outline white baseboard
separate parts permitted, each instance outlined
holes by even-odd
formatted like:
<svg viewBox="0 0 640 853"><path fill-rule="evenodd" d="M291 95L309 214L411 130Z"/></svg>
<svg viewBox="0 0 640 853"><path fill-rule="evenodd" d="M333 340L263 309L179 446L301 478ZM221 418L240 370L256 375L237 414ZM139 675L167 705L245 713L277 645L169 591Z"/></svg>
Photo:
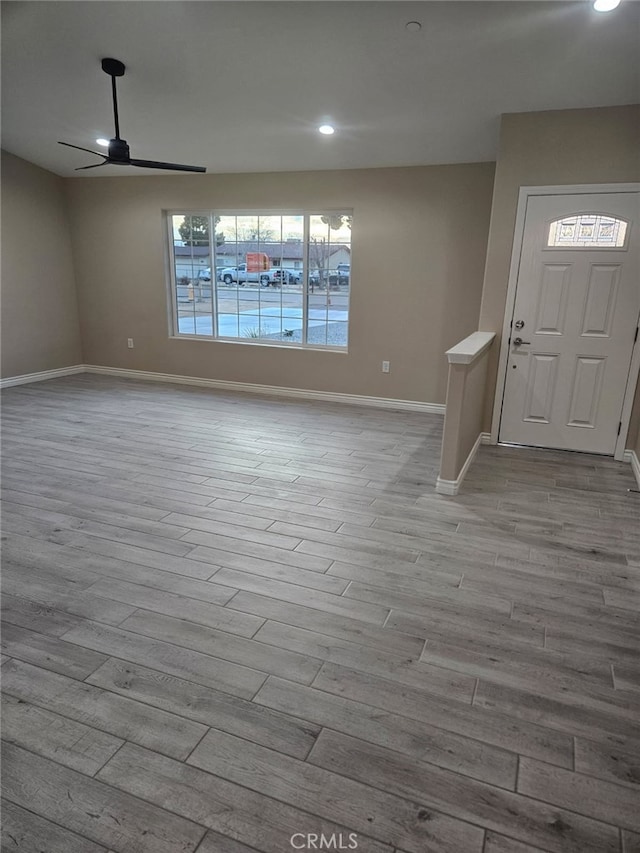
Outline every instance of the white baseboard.
<svg viewBox="0 0 640 853"><path fill-rule="evenodd" d="M627 448L624 452L624 460L630 463L639 489L640 487L640 460L636 451Z"/></svg>
<svg viewBox="0 0 640 853"><path fill-rule="evenodd" d="M157 381L171 383L186 384L217 389L321 401L342 403L380 408L444 415L446 405L425 402L302 389L212 379L94 365L77 365L70 367L13 377L0 380L0 389L80 373L102 374L146 381Z"/></svg>
<svg viewBox="0 0 640 853"><path fill-rule="evenodd" d="M404 400L291 388L177 375L92 365L84 365L85 372L116 376L147 381L155 381L193 385L217 389L287 397L328 402L334 402L398 410L444 415L446 405Z"/></svg>
<svg viewBox="0 0 640 853"><path fill-rule="evenodd" d="M0 389L52 379L85 372L85 366L81 364L72 366L44 371L28 374L0 379Z"/></svg>
<svg viewBox="0 0 640 853"><path fill-rule="evenodd" d="M443 479L438 476L436 482L435 491L440 494L454 496L458 494L460 488L461 482L459 478L456 480L447 480Z"/></svg>
<svg viewBox="0 0 640 853"><path fill-rule="evenodd" d="M446 480L438 477L436 483L436 493L453 496L458 494L463 481L470 467L481 444L490 444L490 433L480 433L477 438L466 459L456 480Z"/></svg>

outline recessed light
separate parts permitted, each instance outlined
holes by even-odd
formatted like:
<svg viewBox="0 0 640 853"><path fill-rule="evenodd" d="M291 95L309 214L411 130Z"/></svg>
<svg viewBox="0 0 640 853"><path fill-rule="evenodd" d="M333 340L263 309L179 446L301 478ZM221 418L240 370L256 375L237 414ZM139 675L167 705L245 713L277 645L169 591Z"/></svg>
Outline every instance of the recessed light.
<svg viewBox="0 0 640 853"><path fill-rule="evenodd" d="M97 144L106 147L110 146L109 145L109 140L104 138L98 138L95 140Z"/></svg>
<svg viewBox="0 0 640 853"><path fill-rule="evenodd" d="M602 12L606 12L611 11L616 8L620 4L620 0L595 0L593 7L595 11Z"/></svg>
<svg viewBox="0 0 640 853"><path fill-rule="evenodd" d="M405 30L412 32L417 32L421 30L422 26L420 22L416 21L410 21L405 24Z"/></svg>
<svg viewBox="0 0 640 853"><path fill-rule="evenodd" d="M333 126L328 124L324 124L318 127L319 132L324 135L330 135L334 134L335 130Z"/></svg>

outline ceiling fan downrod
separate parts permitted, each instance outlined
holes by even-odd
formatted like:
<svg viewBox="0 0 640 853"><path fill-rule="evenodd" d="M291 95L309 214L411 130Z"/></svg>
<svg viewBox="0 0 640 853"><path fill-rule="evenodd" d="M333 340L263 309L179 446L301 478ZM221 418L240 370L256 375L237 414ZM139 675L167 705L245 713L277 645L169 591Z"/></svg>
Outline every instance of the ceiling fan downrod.
<svg viewBox="0 0 640 853"><path fill-rule="evenodd" d="M120 139L119 121L116 84L116 77L124 76L125 70L125 66L121 61L111 58L103 58L101 62L102 70L111 77L113 106L115 126L115 138Z"/></svg>

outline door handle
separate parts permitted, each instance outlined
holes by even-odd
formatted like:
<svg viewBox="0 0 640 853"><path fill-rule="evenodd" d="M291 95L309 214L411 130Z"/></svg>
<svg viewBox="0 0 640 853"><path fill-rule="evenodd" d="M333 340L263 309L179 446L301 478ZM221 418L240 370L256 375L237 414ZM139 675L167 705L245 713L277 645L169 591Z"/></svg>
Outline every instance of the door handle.
<svg viewBox="0 0 640 853"><path fill-rule="evenodd" d="M517 337L513 339L513 345L516 346L520 346L524 344L528 344L532 343L528 341L524 341L521 337Z"/></svg>

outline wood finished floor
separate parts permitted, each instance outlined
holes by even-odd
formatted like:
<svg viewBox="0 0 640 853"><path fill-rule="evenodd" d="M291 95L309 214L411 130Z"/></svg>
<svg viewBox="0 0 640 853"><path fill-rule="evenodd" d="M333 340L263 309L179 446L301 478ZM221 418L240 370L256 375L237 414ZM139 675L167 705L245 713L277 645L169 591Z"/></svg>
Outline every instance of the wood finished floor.
<svg viewBox="0 0 640 853"><path fill-rule="evenodd" d="M293 833L357 833L359 853L638 853L640 849L640 671L638 627L640 596L640 503L629 466L591 456L482 447L460 497L435 495L442 420L435 416L269 398L84 375L11 389L4 393L3 650L3 850L25 853L291 853Z"/></svg>

